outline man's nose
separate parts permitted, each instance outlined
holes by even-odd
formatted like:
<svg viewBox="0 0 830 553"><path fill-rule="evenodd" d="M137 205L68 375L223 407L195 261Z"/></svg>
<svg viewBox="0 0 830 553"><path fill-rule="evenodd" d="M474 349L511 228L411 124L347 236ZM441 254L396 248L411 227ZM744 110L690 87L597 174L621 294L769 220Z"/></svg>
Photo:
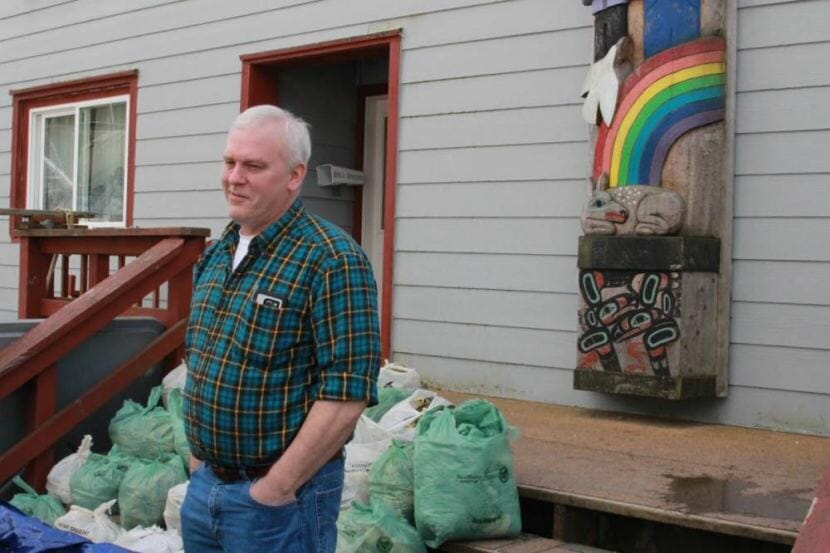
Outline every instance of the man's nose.
<svg viewBox="0 0 830 553"><path fill-rule="evenodd" d="M236 163L228 169L227 180L228 182L236 184L244 183L245 181L244 171L241 164Z"/></svg>

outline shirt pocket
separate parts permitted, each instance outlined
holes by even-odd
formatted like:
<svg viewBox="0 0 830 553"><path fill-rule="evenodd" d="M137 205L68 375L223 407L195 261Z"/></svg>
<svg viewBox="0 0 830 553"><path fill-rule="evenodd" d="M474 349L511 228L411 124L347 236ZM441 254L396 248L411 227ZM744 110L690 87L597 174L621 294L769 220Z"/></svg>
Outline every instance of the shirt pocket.
<svg viewBox="0 0 830 553"><path fill-rule="evenodd" d="M243 312L243 316L233 337L234 342L246 360L248 366L267 370L273 361L286 356L292 351L300 341L302 317L302 312L283 301L281 307L260 304L251 299Z"/></svg>

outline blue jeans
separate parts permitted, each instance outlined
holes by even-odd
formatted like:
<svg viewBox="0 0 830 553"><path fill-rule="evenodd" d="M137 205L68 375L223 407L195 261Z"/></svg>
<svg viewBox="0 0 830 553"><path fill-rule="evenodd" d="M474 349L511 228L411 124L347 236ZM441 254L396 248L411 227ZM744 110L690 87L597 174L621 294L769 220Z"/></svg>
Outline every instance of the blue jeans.
<svg viewBox="0 0 830 553"><path fill-rule="evenodd" d="M259 503L250 496L251 480L242 480L225 484L204 464L192 474L186 497L181 510L181 531L186 553L264 553L269 552L292 553L330 553L335 551L337 534L336 523L339 512L344 474L343 459L329 461L307 482L298 489L296 502L274 507Z"/></svg>

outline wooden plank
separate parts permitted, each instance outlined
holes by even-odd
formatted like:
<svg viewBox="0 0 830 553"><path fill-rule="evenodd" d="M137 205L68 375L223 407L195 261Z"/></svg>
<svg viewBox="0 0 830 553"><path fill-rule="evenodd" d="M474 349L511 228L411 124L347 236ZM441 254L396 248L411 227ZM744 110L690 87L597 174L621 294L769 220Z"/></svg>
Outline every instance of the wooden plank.
<svg viewBox="0 0 830 553"><path fill-rule="evenodd" d="M507 3L496 3L473 6L466 9L438 11L416 18L411 18L405 22L406 35L405 50L432 46L448 42L447 37L447 29L452 29L452 42L474 41L507 36L589 27L593 25L590 11L581 6L579 2L551 2L547 0L520 0Z"/></svg>
<svg viewBox="0 0 830 553"><path fill-rule="evenodd" d="M487 147L403 152L399 155L399 184L422 183L494 181L561 179L583 179L588 161L588 148L586 142L553 144Z"/></svg>
<svg viewBox="0 0 830 553"><path fill-rule="evenodd" d="M256 14L262 17L275 17L285 8L309 3L314 0L282 0L278 2L246 2L245 7L215 0L203 0L198 10L182 2L151 3L140 6L120 0L112 3L121 5L112 10L99 10L95 4L87 0L84 6L76 5L63 7L59 10L52 10L46 14L38 13L35 19L45 18L54 22L51 28L40 26L40 33L20 33L20 27L11 30L6 36L12 37L5 42L9 48L3 51L8 53L0 57L0 63L49 54L55 51L55 44L43 39L44 34L58 35L63 50L87 48L94 45L102 45L130 39L139 33L148 35L163 34L170 31L187 29L245 15ZM27 16L26 21L34 16Z"/></svg>
<svg viewBox="0 0 830 553"><path fill-rule="evenodd" d="M730 382L733 386L741 386L765 388L774 393L779 390L825 395L830 394L830 380L828 376L830 364L830 350L799 348L764 345L748 345L736 344L731 346Z"/></svg>
<svg viewBox="0 0 830 553"><path fill-rule="evenodd" d="M734 270L732 293L732 301L824 305L830 305L830 291L826 285L830 280L830 262L805 262L736 260L733 266Z"/></svg>
<svg viewBox="0 0 830 553"><path fill-rule="evenodd" d="M563 553L574 550L567 548L563 542L529 534L522 534L514 538L449 542L443 544L436 550L448 553ZM603 553L603 550L592 548L590 552L586 550L586 553Z"/></svg>
<svg viewBox="0 0 830 553"><path fill-rule="evenodd" d="M813 219L777 218L739 218L734 221L735 235L733 249L733 259L799 261L830 261L830 252L826 246L825 236L830 236L830 220L821 218Z"/></svg>
<svg viewBox="0 0 830 553"><path fill-rule="evenodd" d="M830 95L830 86L797 89L745 92L738 95L737 102L737 133L772 132L814 130L827 130L830 119L830 108L827 104L827 99Z"/></svg>
<svg viewBox="0 0 830 553"><path fill-rule="evenodd" d="M398 219L397 226L398 237L396 244L396 251L418 251L441 252L561 255L575 255L577 247L577 239L580 233L578 219L441 219L425 218L423 219Z"/></svg>
<svg viewBox="0 0 830 553"><path fill-rule="evenodd" d="M41 0L34 2L27 0L15 0L19 7L10 9L8 5L4 3L3 17L0 21L0 36L14 36L22 34L21 20L25 19L26 24L24 28L28 33L34 34L67 24L77 24L93 17L110 17L134 8L137 3L132 0L114 0L103 6L97 5L96 0L76 0L69 2L62 0ZM147 7L164 3L169 0L142 0L142 6ZM54 5L51 9L42 9Z"/></svg>
<svg viewBox="0 0 830 553"><path fill-rule="evenodd" d="M580 141L587 141L587 126L581 117L577 106L559 106L555 107L516 109L512 110L406 118L401 121L400 136L400 151L415 149L432 149L469 146L503 145Z"/></svg>
<svg viewBox="0 0 830 553"><path fill-rule="evenodd" d="M822 42L827 40L827 30L830 26L830 3L819 1L817 2L801 2L773 4L760 9L744 9L739 12L739 24L741 31L738 36L738 49L766 48L799 43ZM798 28L798 33L780 33L781 28Z"/></svg>
<svg viewBox="0 0 830 553"><path fill-rule="evenodd" d="M830 206L826 206L821 202L815 201L826 189L827 176L823 174L793 174L789 175L753 175L739 176L735 178L735 217L830 217Z"/></svg>
<svg viewBox="0 0 830 553"><path fill-rule="evenodd" d="M576 257L572 256L469 254L426 252L409 252L397 251L395 285L435 286L443 287L566 293L575 294L577 289Z"/></svg>
<svg viewBox="0 0 830 553"><path fill-rule="evenodd" d="M395 289L395 317L404 319L431 322L444 322L522 328L573 331L576 325L574 314L577 307L576 294L560 294L529 292L486 290L471 290L427 287L415 287L399 285Z"/></svg>
<svg viewBox="0 0 830 553"><path fill-rule="evenodd" d="M18 236L47 237L60 238L93 237L139 238L146 237L176 237L203 236L207 235L206 229L195 227L181 226L177 227L167 226L168 227L145 228L110 228L74 229L40 229L22 230L17 232ZM47 249L53 246L46 246Z"/></svg>
<svg viewBox="0 0 830 553"><path fill-rule="evenodd" d="M137 141L172 137L184 135L227 133L230 124L239 112L239 106L238 101L191 108L184 107L178 109L146 114L139 114L137 125Z"/></svg>
<svg viewBox="0 0 830 553"><path fill-rule="evenodd" d="M221 158L226 139L226 132L221 134L185 136L170 138L163 138L138 141L136 145L136 159L141 161L142 165L170 164L211 162Z"/></svg>
<svg viewBox="0 0 830 553"><path fill-rule="evenodd" d="M830 328L830 306L771 304L765 304L742 302L734 302L732 306L732 323L733 343L820 349L825 350L830 349L827 338L827 333Z"/></svg>
<svg viewBox="0 0 830 553"><path fill-rule="evenodd" d="M28 81L48 75L58 75L68 67L73 67L75 72L88 71L117 64L135 64L145 60L171 58L186 54L197 53L190 61L196 61L196 65L177 60L179 78L170 80L181 80L183 73L194 77L193 70L203 71L194 76L213 76L240 70L238 55L325 40L366 34L366 22L424 14L436 10L478 4L482 0L426 0L413 4L404 4L376 1L356 3L347 11L333 10L319 2L307 2L296 9L273 11L267 14L258 13L246 3L245 14L238 17L219 17L210 23L127 37L113 42L63 51L56 45L54 53L29 59L19 66L17 81ZM142 80L151 83L160 82L142 68ZM242 27L246 28L244 48L240 46L238 31ZM207 52L213 60L212 66L202 56ZM224 6L228 4L213 0L215 6ZM327 29L325 33L315 33L319 29ZM350 25L361 28L348 29Z"/></svg>
<svg viewBox="0 0 830 553"><path fill-rule="evenodd" d="M179 82L165 83L152 86L146 86L139 82L138 101L138 118L165 110L170 110L223 103L235 103L238 109L240 96L239 75L235 72L230 75L223 75Z"/></svg>
<svg viewBox="0 0 830 553"><path fill-rule="evenodd" d="M583 45L591 43L592 27L559 31L449 45L427 49L421 49L405 52L405 63L402 68L401 82L406 83L493 74L507 72L572 66L590 63L592 52ZM442 63L436 63L437 58Z"/></svg>
<svg viewBox="0 0 830 553"><path fill-rule="evenodd" d="M737 63L740 68L737 81L737 92L758 90L788 89L797 87L824 86L830 85L830 64L820 63L830 55L830 41L821 43L746 50L738 51Z"/></svg>
<svg viewBox="0 0 830 553"><path fill-rule="evenodd" d="M448 80L406 84L402 86L401 117L524 107L562 105L581 106L581 100L575 92L568 87L560 86L565 82L580 82L584 79L588 65L581 66L489 75Z"/></svg>
<svg viewBox="0 0 830 553"><path fill-rule="evenodd" d="M494 400L509 421L520 428L522 437L512 444L520 493L524 496L654 521L783 543L792 543L812 498L813 482L824 469L830 445L827 439L721 426L675 423L652 419L509 400ZM453 401L462 401L465 396L446 394Z"/></svg>
<svg viewBox="0 0 830 553"><path fill-rule="evenodd" d="M500 182L490 182L463 184L447 183L424 185L405 185L398 188L399 207L398 217L516 217L520 216L543 217L578 217L587 198L586 192L587 180L580 179L561 181Z"/></svg>
<svg viewBox="0 0 830 553"><path fill-rule="evenodd" d="M830 173L830 160L823 152L822 144L830 140L830 130L784 133L763 133L736 136L736 175L799 173Z"/></svg>
<svg viewBox="0 0 830 553"><path fill-rule="evenodd" d="M220 150L219 158L215 161L193 164L157 166L144 166L137 164L136 169L136 192L137 196L144 192L162 191L177 191L216 189L220 187L220 178L222 169L221 154ZM136 159L138 163L144 161Z"/></svg>
<svg viewBox="0 0 830 553"><path fill-rule="evenodd" d="M492 326L414 321L396 318L393 325L393 341L395 351L426 355L546 367L571 368L575 365L576 332L520 329Z"/></svg>

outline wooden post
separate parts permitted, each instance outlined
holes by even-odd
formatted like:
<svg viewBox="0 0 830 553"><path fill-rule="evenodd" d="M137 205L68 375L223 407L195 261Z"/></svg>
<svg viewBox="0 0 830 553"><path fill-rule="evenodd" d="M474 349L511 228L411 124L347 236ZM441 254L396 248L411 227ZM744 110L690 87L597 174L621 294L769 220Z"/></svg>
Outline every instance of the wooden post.
<svg viewBox="0 0 830 553"><path fill-rule="evenodd" d="M47 296L48 278L51 256L40 251L35 240L21 236L20 241L19 304L18 317L23 319L40 317L41 301ZM56 380L57 376L56 365L51 365L27 384L27 407L26 420L27 432L31 432L43 422L53 415L56 407ZM54 451L50 448L39 455L27 466L26 477L30 484L41 491L45 485L47 475L54 461Z"/></svg>
<svg viewBox="0 0 830 553"><path fill-rule="evenodd" d="M191 296L192 296L192 267L188 267L171 279L168 284L167 310L170 315L171 320L178 320L187 317L189 313ZM162 368L165 372L175 368L184 357L185 351L184 345L182 344L168 356L165 360Z"/></svg>

